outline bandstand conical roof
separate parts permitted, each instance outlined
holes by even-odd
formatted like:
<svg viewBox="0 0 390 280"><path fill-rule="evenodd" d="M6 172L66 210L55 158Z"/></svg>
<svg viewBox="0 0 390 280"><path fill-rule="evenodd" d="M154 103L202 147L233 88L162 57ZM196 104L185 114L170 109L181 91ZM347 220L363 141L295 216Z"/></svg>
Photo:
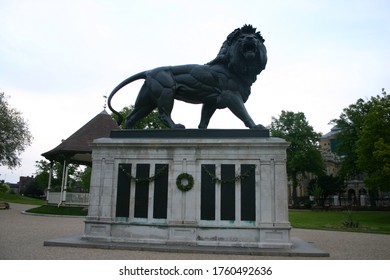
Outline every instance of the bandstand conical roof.
<svg viewBox="0 0 390 280"><path fill-rule="evenodd" d="M110 131L119 129L117 124L107 112L108 111L104 110L97 115L73 134L56 147L49 151L42 154L42 156L49 160L61 162L66 159L69 162L87 165L91 165L92 161L91 155L92 153L92 149L90 145L94 139L106 137L110 137Z"/></svg>

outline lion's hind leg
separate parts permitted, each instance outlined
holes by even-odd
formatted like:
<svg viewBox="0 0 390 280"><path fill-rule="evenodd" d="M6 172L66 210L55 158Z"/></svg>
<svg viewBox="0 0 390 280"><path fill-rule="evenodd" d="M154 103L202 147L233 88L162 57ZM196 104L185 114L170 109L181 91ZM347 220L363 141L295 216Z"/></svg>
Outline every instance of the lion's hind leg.
<svg viewBox="0 0 390 280"><path fill-rule="evenodd" d="M140 91L135 103L134 108L126 118L126 128L129 129L134 127L137 122L145 117L149 114L157 107L155 103L149 98L149 95L147 91L147 86L143 85Z"/></svg>
<svg viewBox="0 0 390 280"><path fill-rule="evenodd" d="M185 126L181 124L177 124L172 120L171 115L174 103L174 89L172 88L164 88L161 93L161 95L158 101L158 105L159 115L162 122L170 128L179 129L183 129L186 127Z"/></svg>
<svg viewBox="0 0 390 280"><path fill-rule="evenodd" d="M129 129L134 127L137 122L145 117L151 113L156 107L157 106L151 105L144 105L146 106L138 107L135 106L133 110L126 118L126 128Z"/></svg>

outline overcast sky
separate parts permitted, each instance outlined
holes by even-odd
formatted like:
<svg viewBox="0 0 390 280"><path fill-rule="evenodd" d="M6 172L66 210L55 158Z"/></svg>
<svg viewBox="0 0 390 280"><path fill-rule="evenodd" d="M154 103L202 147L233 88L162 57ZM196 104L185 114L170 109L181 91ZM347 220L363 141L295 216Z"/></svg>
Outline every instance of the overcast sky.
<svg viewBox="0 0 390 280"><path fill-rule="evenodd" d="M230 32L245 24L251 24L262 32L268 52L268 64L252 88L252 94L245 105L255 122L267 125L284 110L304 113L307 119L317 132L327 133L330 129L329 121L338 117L344 108L356 102L357 98L367 98L380 93L382 88L390 88L390 73L389 69L390 53L390 0L296 0L292 1L232 0L163 1L89 0L0 0L0 90L10 97L8 104L22 112L34 137L33 144L21 155L22 167L12 170L0 166L0 179L16 183L20 176L32 176L35 171L35 161L44 159L41 154L52 149L103 110L104 100L103 95L107 94L124 79L138 72L165 65L204 64L215 58L223 41ZM200 106L175 102L173 119L189 128L196 128L200 118ZM113 99L113 107L119 109L134 103L142 82L136 82L121 90ZM246 128L226 109L217 111L211 120L209 128Z"/></svg>

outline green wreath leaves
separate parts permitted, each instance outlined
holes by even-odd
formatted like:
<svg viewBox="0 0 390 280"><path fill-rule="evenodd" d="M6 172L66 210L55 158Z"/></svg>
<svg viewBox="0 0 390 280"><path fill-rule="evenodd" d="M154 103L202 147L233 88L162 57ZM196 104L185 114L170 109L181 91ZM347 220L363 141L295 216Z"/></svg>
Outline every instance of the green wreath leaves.
<svg viewBox="0 0 390 280"><path fill-rule="evenodd" d="M253 171L256 169L256 165L252 165L244 174L238 175L233 178L229 179L223 180L217 177L213 174L203 165L202 166L203 170L209 175L214 183L231 183L239 181L242 179L244 179L250 175L251 175L252 171Z"/></svg>
<svg viewBox="0 0 390 280"><path fill-rule="evenodd" d="M184 192L188 191L193 188L194 183L194 179L193 176L187 173L182 173L177 177L176 182L177 188Z"/></svg>
<svg viewBox="0 0 390 280"><path fill-rule="evenodd" d="M124 169L123 166L119 165L119 169L129 178L137 183L149 183L155 181L168 167L168 165L166 165L157 170L155 175L152 176L147 178L137 178L133 176Z"/></svg>

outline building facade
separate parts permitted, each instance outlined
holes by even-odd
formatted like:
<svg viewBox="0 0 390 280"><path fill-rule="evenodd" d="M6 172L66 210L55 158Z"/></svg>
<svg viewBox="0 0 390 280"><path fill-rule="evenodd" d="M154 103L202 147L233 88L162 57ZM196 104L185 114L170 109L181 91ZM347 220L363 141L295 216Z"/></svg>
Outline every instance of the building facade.
<svg viewBox="0 0 390 280"><path fill-rule="evenodd" d="M346 180L346 188L344 193L330 197L329 196L326 202L326 206L354 206L361 207L369 206L370 203L367 189L364 182L364 175ZM337 141L336 136L339 133L340 129L334 126L330 131L321 137L319 145L320 145L320 149L324 162L326 175L337 176L342 164L342 158L336 154ZM300 202L300 206L304 206L308 201L312 201L308 188L310 181L316 177L312 174L308 174L305 178L301 178L300 183L297 189L297 195ZM289 183L290 190L292 191L292 187Z"/></svg>

